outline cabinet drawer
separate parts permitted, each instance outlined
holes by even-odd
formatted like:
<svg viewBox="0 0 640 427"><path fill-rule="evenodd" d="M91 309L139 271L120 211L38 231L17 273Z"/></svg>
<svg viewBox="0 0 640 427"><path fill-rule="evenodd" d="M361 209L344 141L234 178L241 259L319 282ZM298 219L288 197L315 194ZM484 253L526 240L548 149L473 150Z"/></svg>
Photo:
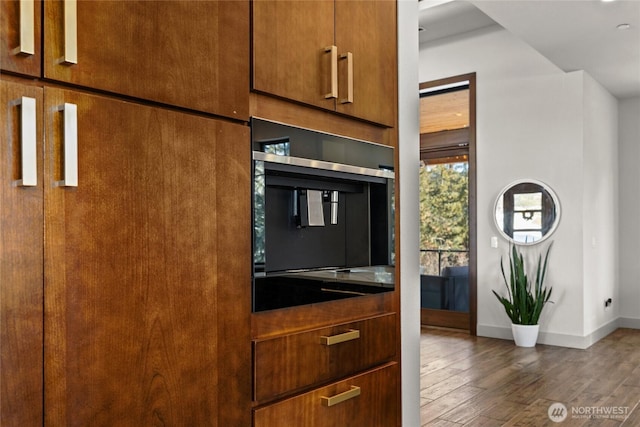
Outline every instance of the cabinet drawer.
<svg viewBox="0 0 640 427"><path fill-rule="evenodd" d="M254 340L254 399L259 402L282 396L286 394L322 384L375 366L394 358L396 351L396 313L391 313L358 321L262 340Z"/></svg>
<svg viewBox="0 0 640 427"><path fill-rule="evenodd" d="M265 407L259 408L254 411L254 427L269 427L286 425L293 427L327 427L331 426L374 427L389 427L398 425L399 414L398 381L399 370L396 362L380 368L315 390Z"/></svg>

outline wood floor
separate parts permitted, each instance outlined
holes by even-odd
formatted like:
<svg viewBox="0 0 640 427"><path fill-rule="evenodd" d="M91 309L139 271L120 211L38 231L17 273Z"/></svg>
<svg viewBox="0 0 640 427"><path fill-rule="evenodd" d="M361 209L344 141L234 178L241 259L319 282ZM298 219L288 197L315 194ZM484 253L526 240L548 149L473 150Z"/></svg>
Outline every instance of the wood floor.
<svg viewBox="0 0 640 427"><path fill-rule="evenodd" d="M585 350L539 345L533 348L518 348L510 341L470 336L466 333L434 328L422 328L421 345L421 426L563 426L640 426L640 330L620 329ZM557 403L562 403L566 408L556 405L550 410L555 421L549 417L549 407Z"/></svg>

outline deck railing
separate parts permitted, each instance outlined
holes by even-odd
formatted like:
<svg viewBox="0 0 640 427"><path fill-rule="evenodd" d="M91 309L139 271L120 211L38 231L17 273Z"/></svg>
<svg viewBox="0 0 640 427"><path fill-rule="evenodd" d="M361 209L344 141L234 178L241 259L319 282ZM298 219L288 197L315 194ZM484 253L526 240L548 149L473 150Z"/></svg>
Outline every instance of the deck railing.
<svg viewBox="0 0 640 427"><path fill-rule="evenodd" d="M443 268L451 266L460 266L469 265L469 249L452 249L438 248L436 249L420 249L421 254L420 258L421 274L436 275L441 275Z"/></svg>

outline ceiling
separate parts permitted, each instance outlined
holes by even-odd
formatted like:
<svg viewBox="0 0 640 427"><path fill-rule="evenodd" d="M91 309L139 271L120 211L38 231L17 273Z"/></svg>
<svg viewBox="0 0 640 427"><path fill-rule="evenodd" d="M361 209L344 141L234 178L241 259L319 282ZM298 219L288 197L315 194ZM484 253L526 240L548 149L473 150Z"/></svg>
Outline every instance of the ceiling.
<svg viewBox="0 0 640 427"><path fill-rule="evenodd" d="M612 1L590 0L420 0L419 26L425 31L419 31L421 44L498 24L527 43L565 72L584 70L619 99L640 96L640 0L618 0ZM616 29L619 24L630 24L629 29Z"/></svg>
<svg viewBox="0 0 640 427"><path fill-rule="evenodd" d="M465 89L428 96L420 98L420 134L465 128L469 126L469 89Z"/></svg>

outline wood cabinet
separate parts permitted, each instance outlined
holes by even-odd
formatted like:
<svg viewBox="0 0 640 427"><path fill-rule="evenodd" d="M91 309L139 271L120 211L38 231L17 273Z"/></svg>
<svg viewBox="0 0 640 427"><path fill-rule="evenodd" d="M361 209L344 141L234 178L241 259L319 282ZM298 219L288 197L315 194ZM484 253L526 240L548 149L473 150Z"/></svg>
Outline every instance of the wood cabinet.
<svg viewBox="0 0 640 427"><path fill-rule="evenodd" d="M41 76L41 23L42 3L37 0L33 1L3 0L0 4L0 66L2 70L35 77Z"/></svg>
<svg viewBox="0 0 640 427"><path fill-rule="evenodd" d="M256 409L254 416L254 427L264 427L281 426L285 419L287 426L340 427L344 426L365 427L386 427L398 425L399 414L398 397L398 385L399 369L395 362L370 371L267 406Z"/></svg>
<svg viewBox="0 0 640 427"><path fill-rule="evenodd" d="M254 0L252 16L253 30L252 36L253 52L252 87L256 91L266 93L387 126L394 126L397 120L397 82L396 9L395 1L344 1L322 0L304 1Z"/></svg>
<svg viewBox="0 0 640 427"><path fill-rule="evenodd" d="M88 87L243 120L248 120L249 1L160 1L79 1L70 25L64 24L65 2L45 2L44 77Z"/></svg>
<svg viewBox="0 0 640 427"><path fill-rule="evenodd" d="M0 81L0 111L2 126L0 137L0 157L3 163L0 167L0 401L0 425L25 427L42 425L43 409L42 401L43 329L43 193L42 88L4 81ZM29 177L36 179L29 183Z"/></svg>
<svg viewBox="0 0 640 427"><path fill-rule="evenodd" d="M355 373L391 360L396 355L396 313L391 313L362 320L260 340L254 342L254 380L255 400L262 401L272 399Z"/></svg>
<svg viewBox="0 0 640 427"><path fill-rule="evenodd" d="M245 126L89 94L2 80L0 94L3 123L0 155L5 161L0 189L0 373L1 377L0 424L10 426L63 425L150 425L160 420L170 425L228 426L250 424L251 375L250 326L250 234L250 184L249 129ZM77 187L71 157L77 141ZM36 168L33 184L26 180Z"/></svg>
<svg viewBox="0 0 640 427"><path fill-rule="evenodd" d="M80 86L247 121L249 116L249 1L80 1L76 2L56 1L38 2L7 0L0 3L2 21L0 51L0 58L3 70L60 81ZM19 53L21 34L29 31L20 8L32 4L29 13L35 47L32 54ZM41 50L41 31L44 31L44 44ZM44 6L44 23L40 21ZM45 63L39 63L42 55Z"/></svg>
<svg viewBox="0 0 640 427"><path fill-rule="evenodd" d="M45 401L47 425L151 425L155 424L213 426L245 425L249 423L250 380L249 293L250 234L245 232L250 223L250 165L247 127L72 91L45 88L46 133L45 168ZM68 186L60 156L76 142L77 135L77 186Z"/></svg>
<svg viewBox="0 0 640 427"><path fill-rule="evenodd" d="M282 420L287 420L287 425L316 427L349 425L390 427L400 425L400 385L398 364L399 350L399 320L393 309L396 305L394 292L358 298L253 314L254 356L254 427L273 427L282 425ZM304 328L305 324L317 327Z"/></svg>

